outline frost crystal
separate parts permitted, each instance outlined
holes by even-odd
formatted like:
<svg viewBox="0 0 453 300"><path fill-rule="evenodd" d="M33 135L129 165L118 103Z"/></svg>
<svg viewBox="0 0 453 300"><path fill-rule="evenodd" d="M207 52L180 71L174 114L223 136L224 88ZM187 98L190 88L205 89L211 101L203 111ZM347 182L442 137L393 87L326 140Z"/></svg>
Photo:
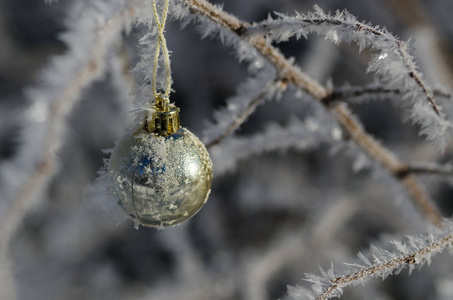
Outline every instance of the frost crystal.
<svg viewBox="0 0 453 300"><path fill-rule="evenodd" d="M321 275L306 274L306 281L312 283L312 292L302 287L290 287L288 290L293 300L312 299L328 299L341 296L344 287L360 284L364 283L372 278L377 277L384 279L390 275L400 273L404 268L408 267L410 273L417 266L419 268L425 264L430 264L432 255L447 249L451 249L453 240L453 222L450 220L444 220L443 228L432 227L427 234L418 236L410 236L406 237L406 242L394 240L390 242L393 246L393 250L388 250L372 245L370 250L370 254L373 258L371 262L364 254L359 252L358 257L361 263L345 263L346 270L341 272L334 271L333 266L327 272L321 269Z"/></svg>
<svg viewBox="0 0 453 300"><path fill-rule="evenodd" d="M269 38L278 42L287 40L290 36L305 37L311 32L315 32L336 43L343 41L347 43L354 42L358 45L360 51L367 48L378 52L369 64L368 71L376 73L385 87L391 89L398 89L402 94L405 101L401 103L410 113L410 119L421 126L420 134L426 136L427 140L433 142L440 150L444 149L453 125L451 121L446 119L446 115L437 104L431 88L428 85L418 67L412 54L412 42L403 42L383 28L360 22L346 10L333 15L325 13L320 7L315 6L315 12L306 14L298 13L292 17L282 14L277 14L277 19L271 19L249 26L247 35L251 36L264 34Z"/></svg>

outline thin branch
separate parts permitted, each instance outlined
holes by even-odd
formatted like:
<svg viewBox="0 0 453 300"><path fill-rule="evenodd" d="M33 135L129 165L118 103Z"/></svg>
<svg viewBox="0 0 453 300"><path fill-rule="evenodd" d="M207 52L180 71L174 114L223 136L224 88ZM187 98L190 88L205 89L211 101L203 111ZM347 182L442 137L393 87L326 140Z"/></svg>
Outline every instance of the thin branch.
<svg viewBox="0 0 453 300"><path fill-rule="evenodd" d="M409 164L407 165L405 170L401 170L400 176L404 177L407 174L429 174L436 175L449 176L453 176L453 165L449 164L445 165L442 165L429 163L421 164L423 163L418 163L416 164Z"/></svg>
<svg viewBox="0 0 453 300"><path fill-rule="evenodd" d="M349 19L343 19L343 12L333 17L327 16L312 15L304 16L299 14L294 18L288 20L284 19L278 20L268 20L246 27L247 36L251 37L264 34L269 33L274 29L278 28L285 24L295 27L299 30L315 26L318 27L323 25L327 25L333 27L340 27L345 29L352 30L358 34L362 35L375 37L387 42L389 41L394 45L396 53L404 65L409 76L419 88L426 99L437 116L441 115L432 93L423 79L413 62L414 58L409 53L408 48L408 44L400 40L392 34L383 29L377 28L364 23ZM367 46L379 49L380 47L373 44Z"/></svg>
<svg viewBox="0 0 453 300"><path fill-rule="evenodd" d="M318 115L312 116L303 121L296 118L289 118L287 125L283 127L277 124L273 123L268 124L263 132L246 137L239 136L232 139L225 140L217 149L211 148L211 158L216 166L214 170L216 176L231 170L237 161L246 159L252 155L259 154L286 149L294 149L297 151L307 151L318 148L321 144L328 143L332 143L332 139L339 141L341 137L341 130L336 122L326 113L321 113ZM323 124L323 126L318 126L318 124Z"/></svg>
<svg viewBox="0 0 453 300"><path fill-rule="evenodd" d="M323 98L322 101L325 105L328 105L335 102L340 102L352 103L351 99L356 98L362 98L368 99L372 97L388 97L388 96L401 93L400 90L390 89L386 88L381 85L368 85L370 86L358 87L354 87L350 86L341 88L337 88L331 91L328 97Z"/></svg>
<svg viewBox="0 0 453 300"><path fill-rule="evenodd" d="M292 264L303 257L312 257L317 255L321 252L330 248L325 245L333 240L335 235L343 229L345 225L357 212L358 205L356 201L349 198L343 198L339 201L333 202L329 202L327 207L323 207L316 215L317 217L310 222L310 230L301 232L299 229L283 236L279 234L277 239L267 247L266 252L259 256L255 259L247 257L244 262L247 293L244 299L266 299L265 293L266 289L265 286L272 276L275 276L284 266Z"/></svg>
<svg viewBox="0 0 453 300"><path fill-rule="evenodd" d="M404 168L404 164L397 159L394 155L375 140L369 135L345 105L340 103L334 106L332 109L338 121L342 124L344 129L349 133L351 139L355 141L358 145L361 148L376 161L382 165L392 173L394 173Z"/></svg>
<svg viewBox="0 0 453 300"><path fill-rule="evenodd" d="M382 165L393 174L395 178L403 184L410 196L411 195L414 202L428 219L434 224L441 227L442 217L438 210L432 202L429 196L420 184L414 175L411 174L401 177L401 172L408 169L407 165L401 162L389 151L371 137L363 128L346 107L345 105L339 104L334 107L334 112L337 116L337 120L341 123L354 141L367 153L376 161Z"/></svg>
<svg viewBox="0 0 453 300"><path fill-rule="evenodd" d="M419 249L408 254L376 264L368 268L364 268L358 271L333 278L330 282L330 284L315 300L326 300L340 293L344 287L352 285L364 279L379 276L385 276L382 274L390 274L394 271L412 265L421 265L428 261L432 254L443 250L451 246L453 239L453 235L450 234Z"/></svg>
<svg viewBox="0 0 453 300"><path fill-rule="evenodd" d="M80 71L74 72L74 76L68 81L68 86L62 87L62 91L50 102L47 120L48 124L43 139L43 154L36 165L24 181L14 198L10 203L3 217L0 221L0 251L6 251L10 240L21 220L32 205L33 200L37 197L46 186L57 170L57 164L55 156L55 151L59 148L62 138L62 133L66 125L65 119L79 97L82 90L103 74L105 65L104 62L105 56L116 36L120 35L126 21L131 19L138 11L132 7L137 3L134 1L97 29L97 38L95 43L91 45L91 49L87 54L88 58L85 64L78 66Z"/></svg>
<svg viewBox="0 0 453 300"><path fill-rule="evenodd" d="M265 38L259 37L242 37L246 40L262 54L277 70L281 72L280 77L285 79L290 82L298 83L299 88L319 99L326 97L328 94L328 90L304 74L288 61L282 55L278 49L269 45ZM204 16L218 24L231 30L239 36L243 36L247 30L248 24L242 22L235 17L219 9L207 1L203 0L181 0L188 8L191 13Z"/></svg>
<svg viewBox="0 0 453 300"><path fill-rule="evenodd" d="M439 211L432 201L430 197L427 193L423 186L420 184L415 175L411 174L401 180L406 189L414 200L414 202L424 214L434 225L438 226L442 226L442 222L443 218ZM395 172L394 175L397 176L399 172Z"/></svg>
<svg viewBox="0 0 453 300"><path fill-rule="evenodd" d="M218 144L235 132L247 119L256 109L260 105L266 100L269 94L269 85L277 87L281 90L283 90L286 88L286 84L281 80L277 80L268 84L258 96L251 101L248 105L231 123L219 136L206 144L206 146L208 149Z"/></svg>
<svg viewBox="0 0 453 300"><path fill-rule="evenodd" d="M329 105L331 103L340 101L347 103L358 103L352 99L356 98L361 98L367 100L370 98L383 98L388 97L394 95L401 95L404 93L399 89L394 89L386 88L379 84L372 84L364 86L348 86L344 87L336 88L332 90L328 97L321 100L325 105ZM445 91L438 89L434 89L433 92L434 95L440 97L450 98L453 96Z"/></svg>
<svg viewBox="0 0 453 300"><path fill-rule="evenodd" d="M430 16L423 8L419 0L387 0L387 5L391 6L392 9L400 19L403 22L413 31L411 34L415 34L417 40L417 35L422 34L430 38L419 41L427 43L422 48L430 50L422 53L428 55L428 61L432 62L436 65L434 69L440 79L450 86L453 86L453 68L452 51L446 39L441 30L436 30L436 26ZM426 57L420 57L420 59L426 60Z"/></svg>
<svg viewBox="0 0 453 300"><path fill-rule="evenodd" d="M264 38L257 36L248 37L243 35L247 30L248 25L204 0L181 0L188 8L191 13L201 15L229 29L247 41L261 53L278 71L280 76L304 91L308 93L320 102L330 97L330 91L304 74L281 54L279 50L268 43ZM374 140L368 133L364 131L358 120L354 118L348 108L343 105L335 105L328 107L352 138L368 155L388 169L405 187L425 216L429 218L435 225L440 226L442 217L433 204L429 197L423 190L417 180L413 175L408 175L403 181L399 176L399 171L407 167L401 162L388 150ZM367 30L375 30L372 28L364 28Z"/></svg>

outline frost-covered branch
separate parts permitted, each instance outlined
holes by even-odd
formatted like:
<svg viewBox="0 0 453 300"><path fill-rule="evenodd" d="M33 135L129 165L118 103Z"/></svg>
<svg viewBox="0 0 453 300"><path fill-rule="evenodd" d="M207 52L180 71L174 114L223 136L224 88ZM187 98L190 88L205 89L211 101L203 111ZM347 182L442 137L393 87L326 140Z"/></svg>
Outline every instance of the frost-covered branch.
<svg viewBox="0 0 453 300"><path fill-rule="evenodd" d="M410 174L406 174L406 176L401 176L401 172L407 169L407 165L400 161L389 151L365 132L364 128L357 122L354 122L354 117L346 107L346 106L342 104L335 105L335 112L339 121L350 135L352 139L357 143L359 147L365 150L365 152L382 165L399 180L400 180L416 204L426 217L434 224L440 226L442 217L438 210L432 202L429 196L420 184L414 175Z"/></svg>
<svg viewBox="0 0 453 300"><path fill-rule="evenodd" d="M436 26L432 19L432 17L428 10L424 10L421 1L413 0L405 1L393 0L386 2L392 9L397 17L406 25L417 42L417 49L415 50L420 60L420 65L424 67L424 73L432 80L444 83L453 87L453 71L449 63L451 55L451 51L448 46L445 37L440 31L436 30Z"/></svg>
<svg viewBox="0 0 453 300"><path fill-rule="evenodd" d="M264 57L273 65L278 72L280 77L293 84L297 87L308 93L316 99L321 102L330 96L330 91L326 88L314 81L302 72L281 54L279 50L272 46L265 38L255 35L250 34L249 29L253 28L208 2L204 0L180 0L188 9L190 13L203 16L233 32L236 36L246 41L251 45ZM339 122L347 132L352 139L370 156L376 161L384 166L394 175L396 179L401 181L414 201L424 214L436 225L440 225L441 216L426 193L413 175L408 175L402 180L399 176L400 170L404 169L405 165L401 162L389 151L372 138L363 128L360 123L352 114L346 106L342 105L327 106ZM300 24L291 28L289 35L293 35ZM411 62L410 66L415 68L412 56L407 56L405 59L409 57ZM363 41L368 43L368 36L364 35ZM442 131L433 134L443 135ZM417 76L422 75L415 69ZM298 18L294 18L294 22L298 22ZM353 17L348 14L348 19ZM363 47L369 44L364 43ZM376 29L370 28L370 30L378 30ZM402 49L406 50L405 45Z"/></svg>
<svg viewBox="0 0 453 300"><path fill-rule="evenodd" d="M309 230L304 229L304 231L297 229L286 235L279 234L276 240L271 243L265 250L265 252L256 259L246 258L243 263L245 267L245 278L247 291L245 299L254 300L259 300L266 299L265 290L264 286L268 283L272 276L276 276L283 266L292 264L303 257L311 259L318 254L329 249L327 244L333 240L335 235L344 228L345 222L346 224L357 211L358 204L350 199L343 198L338 201L328 202L327 207L323 207L313 214L313 220L309 221Z"/></svg>
<svg viewBox="0 0 453 300"><path fill-rule="evenodd" d="M62 36L68 48L66 53L52 61L49 66L42 74L45 80L43 84L27 91L30 105L21 122L24 126L23 140L15 160L1 169L2 174L16 174L15 183L2 187L2 199L7 208L0 214L0 251L7 249L10 238L25 214L41 194L58 168L56 155L64 139L66 124L66 117L79 99L84 88L104 74L106 56L116 42L120 40L124 29L129 30L138 13L141 1L126 1L118 0L113 4L105 6L102 0L95 4L78 3L74 5L68 31Z"/></svg>
<svg viewBox="0 0 453 300"><path fill-rule="evenodd" d="M303 73L289 61L285 59L278 49L270 45L265 38L256 36L247 38L245 34L247 31L248 24L240 21L235 17L225 12L219 8L204 0L180 0L181 3L185 4L191 13L201 15L218 24L232 31L251 45L274 66L277 71L280 72L279 77L283 78L288 81L295 83L298 87L312 95L316 98L320 99L327 96L328 90L323 87Z"/></svg>
<svg viewBox="0 0 453 300"><path fill-rule="evenodd" d="M256 109L261 104L267 99L272 98L276 93L281 91L286 88L285 84L280 80L273 80L266 83L259 94L253 97L249 96L250 91L254 91L254 89L250 89L250 84L254 84L254 81L239 89L244 93L241 93L237 96L231 99L230 100L225 108L214 113L217 123L209 128L205 135L207 140L206 145L208 149L218 144L228 137L241 126Z"/></svg>
<svg viewBox="0 0 453 300"><path fill-rule="evenodd" d="M284 41L293 36L299 37L315 32L337 43L343 41L348 43L354 41L358 46L360 51L366 48L379 51L379 54L374 56L369 65L368 70L376 73L381 79L385 86L392 89L397 88L403 92L403 99L409 99L407 106L411 112L412 121L421 125L421 134L426 135L428 140L434 142L441 150L445 147L448 132L452 126L451 122L446 120L434 98L432 90L425 81L416 63L415 59L411 54L411 44L401 41L385 29L360 22L353 16L346 11L339 11L334 15L326 13L316 5L315 12L306 14L296 14L293 18L279 13L277 19L270 19L247 27L245 36L260 36L265 35L273 40ZM434 113L428 113L428 108Z"/></svg>
<svg viewBox="0 0 453 300"><path fill-rule="evenodd" d="M402 96L403 92L399 89L393 89L387 88L378 83L364 86L346 86L333 89L329 95L329 96L321 100L326 104L338 101L349 103L360 103L376 99L381 99L388 98L394 96ZM439 89L434 89L433 94L438 97L451 98L452 96L444 91Z"/></svg>
<svg viewBox="0 0 453 300"><path fill-rule="evenodd" d="M452 231L453 225L450 221L444 221L442 230L433 228L431 232L423 236L408 236L406 242L392 241L395 249L391 251L371 246L372 262L363 254L359 253L360 262L352 264L345 264L349 270L340 275L335 274L333 267L327 271L322 271L321 276L311 274L307 274L306 281L312 283L312 291L299 286L289 288L289 292L292 297L297 300L308 299L325 300L335 297L340 297L345 287L353 285L362 284L371 279L377 277L384 279L388 276L394 274L398 274L404 268L409 267L410 272L426 263L430 264L432 256L435 254L452 247L453 237Z"/></svg>
<svg viewBox="0 0 453 300"><path fill-rule="evenodd" d="M334 15L327 14L319 7L315 5L315 12L306 15L298 14L294 17L290 17L282 14L277 15L281 18L276 20L270 18L263 22L247 27L247 35L261 35L265 34L274 40L281 41L287 40L290 36L294 35L298 38L312 32L317 32L323 35L337 43L343 41L347 42L354 41L358 44L360 51L368 47L383 52L374 59L370 65L369 70L374 71L379 75L383 76L386 81L390 80L389 77L393 78L401 76L402 71L395 67L402 67L399 65L395 65L392 55L396 54L404 67L402 70L411 77L424 95L426 99L431 105L436 114L440 116L440 112L432 93L425 82L415 63L415 59L410 53L410 47L408 43L403 42L390 33L385 28L381 28L357 21L357 18L345 11L338 12Z"/></svg>
<svg viewBox="0 0 453 300"><path fill-rule="evenodd" d="M8 265L8 248L11 238L25 215L42 193L57 170L56 152L60 149L64 136L66 125L66 117L72 109L80 97L82 90L92 82L100 78L104 72L105 64L104 59L111 46L121 37L122 29L130 27L132 18L138 11L133 7L138 3L135 1L128 4L119 2L123 6L119 9L112 11L110 6L100 13L100 7L93 6L79 7L80 3L74 5L71 28L62 36L68 47L66 54L54 59L42 74L44 81L41 85L27 91L29 103L29 107L21 118L23 129L22 143L14 160L4 164L0 170L0 177L5 180L0 193L2 209L0 216L0 265L2 266L0 290L0 298L13 300L16 296L14 280ZM103 22L101 16L106 17Z"/></svg>
<svg viewBox="0 0 453 300"><path fill-rule="evenodd" d="M213 146L210 150L213 162L216 166L214 170L215 174L219 175L233 169L237 161L248 157L255 154L266 153L273 151L283 151L289 149L295 149L299 151L307 151L315 148L323 143L338 142L341 138L341 131L337 124L327 115L318 115L307 118L304 122L296 118L290 118L288 124L284 127L277 124L272 124L268 125L264 132L248 137L236 137L232 139L225 140L220 147Z"/></svg>

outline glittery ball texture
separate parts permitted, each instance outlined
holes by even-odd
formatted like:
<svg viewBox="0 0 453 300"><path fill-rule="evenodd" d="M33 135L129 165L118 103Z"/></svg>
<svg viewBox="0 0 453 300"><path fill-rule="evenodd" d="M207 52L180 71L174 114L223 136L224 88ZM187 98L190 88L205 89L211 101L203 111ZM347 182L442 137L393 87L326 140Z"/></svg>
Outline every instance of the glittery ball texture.
<svg viewBox="0 0 453 300"><path fill-rule="evenodd" d="M110 183L109 189L118 200L119 204L130 218L140 225L151 227L163 227L176 225L192 217L206 202L210 192L212 179L212 163L205 147L197 137L185 128L181 128L169 136L163 137L141 129L134 133L126 135L114 148L108 164L108 176Z"/></svg>

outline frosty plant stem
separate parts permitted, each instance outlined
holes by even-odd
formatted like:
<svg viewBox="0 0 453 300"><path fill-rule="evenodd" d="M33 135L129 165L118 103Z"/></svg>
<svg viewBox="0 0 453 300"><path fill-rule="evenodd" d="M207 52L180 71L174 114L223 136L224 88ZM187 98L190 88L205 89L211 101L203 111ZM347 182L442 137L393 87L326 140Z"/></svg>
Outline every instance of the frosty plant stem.
<svg viewBox="0 0 453 300"><path fill-rule="evenodd" d="M351 35L343 38L337 32L333 31L327 34L327 38L332 40L336 43L344 39L348 39L356 42L361 50L369 47L373 49L381 51L379 56L372 60L372 64L370 64L368 70L373 71L378 75L385 80L398 80L390 76L397 70L386 65L388 59L393 56L398 63L398 67L404 70L404 74L400 74L408 77L407 79L414 84L410 88L417 88L424 99L429 103L430 107L439 118L440 116L440 111L431 91L425 82L415 63L415 59L410 53L410 45L400 40L386 30L371 26L365 23L357 21L353 16L346 12L338 12L334 15L326 14L317 6L315 6L316 13L306 15L296 14L295 19L281 14L277 15L281 18L274 20L266 20L262 22L248 26L246 31L247 35L254 36L268 35L271 39L284 40L270 33L274 30L277 30L283 26L287 26L286 35L294 35L299 30L298 36L304 36L313 31L317 32L315 28L321 28L324 26L333 30L338 29L353 33Z"/></svg>
<svg viewBox="0 0 453 300"><path fill-rule="evenodd" d="M83 64L72 65L78 69L65 71L74 75L67 79L67 85L54 87L56 91L55 98L49 100L43 105L48 105L48 113L43 135L42 150L35 152L40 156L36 158L37 162L24 180L24 182L16 192L0 222L0 252L7 252L8 245L12 235L26 213L32 205L34 199L39 196L57 170L57 165L55 153L59 148L63 139L63 134L66 123L65 119L79 98L81 91L91 83L101 77L105 69L105 55L124 27L138 12L132 6L137 5L137 1L132 1L130 5L125 6L123 10L114 15L110 20L97 28L95 42L91 44ZM63 60L72 56L73 52L69 49L67 54L59 58ZM58 72L57 63L54 63L55 68L49 67L47 72ZM32 141L24 140L22 147L26 147ZM36 138L35 135L29 138ZM35 101L44 101L39 99Z"/></svg>
<svg viewBox="0 0 453 300"><path fill-rule="evenodd" d="M366 281L371 278L380 276L384 278L396 271L411 265L411 271L415 265L422 265L425 263L430 262L430 257L435 253L440 252L446 248L450 248L453 240L453 235L451 234L437 240L432 241L428 245L419 248L405 255L399 255L383 250L376 249L389 257L389 259L380 261L368 267L361 268L357 271L338 276L333 276L329 285L322 288L323 291L316 296L315 300L326 300L336 296L340 296L344 287ZM318 282L314 278L306 280L317 284ZM290 295L294 291L294 287L289 289ZM403 248L408 247L401 243L397 243ZM363 255L359 255L364 260L366 260ZM371 264L368 260L366 264ZM329 274L331 278L333 274ZM354 265L355 267L359 265Z"/></svg>
<svg viewBox="0 0 453 300"><path fill-rule="evenodd" d="M181 0L187 7L191 13L201 15L222 26L227 28L246 41L261 53L276 69L279 73L280 77L293 84L302 90L306 92L325 105L332 113L338 121L348 133L351 139L371 157L377 162L385 167L395 178L401 182L415 203L426 217L435 225L441 226L442 217L414 175L406 171L411 169L405 164L400 161L388 150L372 138L363 128L359 121L355 119L349 109L343 104L337 104L331 105L325 100L330 98L331 94L329 90L313 80L303 73L280 53L279 50L268 43L265 38L256 35L250 36L246 35L248 24L240 21L235 17L221 10L205 0ZM423 82L418 76L414 77L417 73L413 72L411 76L419 85L426 94L436 114L439 113L437 106L427 90ZM372 28L359 28L358 26L357 30L375 30ZM374 34L381 34L379 31Z"/></svg>
<svg viewBox="0 0 453 300"><path fill-rule="evenodd" d="M220 143L224 139L231 135L235 131L239 128L241 124L245 122L245 121L256 109L256 108L266 100L269 94L269 86L273 87L277 87L278 89L282 91L286 88L286 84L281 80L278 79L268 83L267 85L259 95L252 100L249 104L237 117L224 131L221 135L206 144L206 146L208 149Z"/></svg>
<svg viewBox="0 0 453 300"><path fill-rule="evenodd" d="M341 87L333 89L330 93L329 97L323 99L324 104L327 105L333 102L337 101L341 101L347 103L361 103L361 102L376 98L381 99L393 95L403 96L403 92L398 89L391 89L383 87L382 85L370 84L371 85L359 86L353 86ZM439 89L434 89L432 93L436 96L450 98L453 96L448 93ZM369 97L365 99L365 97Z"/></svg>

